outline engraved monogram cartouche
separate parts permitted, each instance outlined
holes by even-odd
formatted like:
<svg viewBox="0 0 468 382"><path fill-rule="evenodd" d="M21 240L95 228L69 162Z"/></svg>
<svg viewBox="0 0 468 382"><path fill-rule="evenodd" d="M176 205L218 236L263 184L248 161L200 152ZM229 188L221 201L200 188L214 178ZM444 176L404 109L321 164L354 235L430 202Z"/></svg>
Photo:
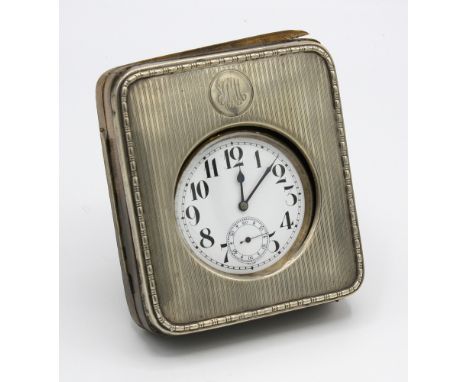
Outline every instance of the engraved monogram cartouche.
<svg viewBox="0 0 468 382"><path fill-rule="evenodd" d="M210 87L210 100L217 111L224 115L232 117L244 113L251 104L253 96L253 90L251 82L246 75L236 70L223 70L214 79Z"/></svg>

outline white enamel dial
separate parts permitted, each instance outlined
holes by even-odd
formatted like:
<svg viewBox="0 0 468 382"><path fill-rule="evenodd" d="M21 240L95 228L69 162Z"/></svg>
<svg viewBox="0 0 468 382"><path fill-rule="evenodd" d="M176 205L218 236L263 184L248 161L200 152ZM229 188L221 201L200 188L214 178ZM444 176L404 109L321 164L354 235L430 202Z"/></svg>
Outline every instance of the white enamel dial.
<svg viewBox="0 0 468 382"><path fill-rule="evenodd" d="M179 180L176 191L175 204L177 223L186 242L195 256L205 263L219 271L238 275L254 273L266 269L286 256L300 234L304 221L306 204L305 192L298 170L298 160L292 160L292 152L270 138L267 139L260 134L246 134L238 133L216 139L201 147L189 161Z"/></svg>

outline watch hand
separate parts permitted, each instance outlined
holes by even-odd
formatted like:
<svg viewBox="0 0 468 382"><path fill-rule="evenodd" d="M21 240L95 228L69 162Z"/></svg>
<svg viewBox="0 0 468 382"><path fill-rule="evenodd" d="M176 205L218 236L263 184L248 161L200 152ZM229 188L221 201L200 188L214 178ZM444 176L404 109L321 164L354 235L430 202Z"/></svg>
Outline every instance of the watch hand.
<svg viewBox="0 0 468 382"><path fill-rule="evenodd" d="M246 211L248 208L248 204L245 200L243 184L245 180L245 177L243 173L242 174L241 166L239 166L239 172L237 178L238 183L239 181L240 186L241 196L241 200L238 206L241 211Z"/></svg>
<svg viewBox="0 0 468 382"><path fill-rule="evenodd" d="M249 203L247 202L250 200L254 193L257 189L266 176L270 173L272 168L274 164L278 158L279 154L278 154L273 161L267 168L264 173L259 180L253 189L250 194L247 198L245 202Z"/></svg>
<svg viewBox="0 0 468 382"><path fill-rule="evenodd" d="M245 242L248 243L252 240L259 237L263 236L268 235L268 233L264 233L253 237L247 237L242 241L239 243L241 244Z"/></svg>

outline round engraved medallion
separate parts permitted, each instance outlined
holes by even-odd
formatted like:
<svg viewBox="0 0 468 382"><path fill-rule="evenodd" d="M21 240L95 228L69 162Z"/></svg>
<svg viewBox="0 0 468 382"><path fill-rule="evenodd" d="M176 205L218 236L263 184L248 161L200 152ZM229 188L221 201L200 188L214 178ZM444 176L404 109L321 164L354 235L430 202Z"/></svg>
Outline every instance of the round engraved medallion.
<svg viewBox="0 0 468 382"><path fill-rule="evenodd" d="M253 88L251 83L247 76L236 70L226 70L217 74L213 80L210 87L210 100L215 109L222 114L231 117L239 115L246 111L253 99Z"/></svg>

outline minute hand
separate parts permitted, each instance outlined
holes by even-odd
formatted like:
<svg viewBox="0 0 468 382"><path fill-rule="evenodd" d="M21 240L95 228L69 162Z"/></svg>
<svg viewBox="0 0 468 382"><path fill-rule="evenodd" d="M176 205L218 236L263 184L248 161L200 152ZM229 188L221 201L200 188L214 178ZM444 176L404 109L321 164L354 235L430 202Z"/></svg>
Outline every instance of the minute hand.
<svg viewBox="0 0 468 382"><path fill-rule="evenodd" d="M267 175L271 172L272 168L278 157L278 155L271 164L267 168L255 186L245 201L248 203L251 198L261 183Z"/></svg>

